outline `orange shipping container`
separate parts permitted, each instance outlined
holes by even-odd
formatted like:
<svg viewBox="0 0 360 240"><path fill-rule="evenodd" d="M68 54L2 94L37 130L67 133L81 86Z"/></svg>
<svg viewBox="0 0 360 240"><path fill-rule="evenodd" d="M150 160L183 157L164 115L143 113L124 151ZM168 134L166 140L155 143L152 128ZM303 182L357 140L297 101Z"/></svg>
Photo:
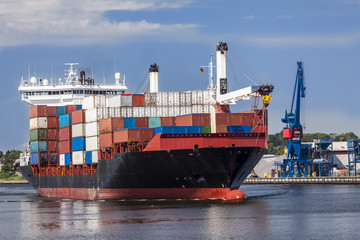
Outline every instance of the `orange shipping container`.
<svg viewBox="0 0 360 240"><path fill-rule="evenodd" d="M47 120L47 124L48 124L47 128L52 129L58 129L59 125L58 118L56 117L48 117Z"/></svg>
<svg viewBox="0 0 360 240"><path fill-rule="evenodd" d="M176 117L176 126L203 126L210 125L210 118L208 114L189 114L191 115L187 115Z"/></svg>
<svg viewBox="0 0 360 240"><path fill-rule="evenodd" d="M136 127L139 128L148 128L149 126L149 121L148 117L136 117Z"/></svg>
<svg viewBox="0 0 360 240"><path fill-rule="evenodd" d="M229 117L229 125L234 126L238 126L243 125L242 122L242 114L238 113L232 113L234 114L230 114Z"/></svg>
<svg viewBox="0 0 360 240"><path fill-rule="evenodd" d="M58 144L57 143L59 142L55 141L48 141L48 151L53 152L57 152L58 148Z"/></svg>
<svg viewBox="0 0 360 240"><path fill-rule="evenodd" d="M72 124L85 123L85 110L78 110L73 112L72 113Z"/></svg>
<svg viewBox="0 0 360 240"><path fill-rule="evenodd" d="M77 105L67 105L66 108L66 113L68 114L72 114L72 112L77 111Z"/></svg>
<svg viewBox="0 0 360 240"><path fill-rule="evenodd" d="M134 94L132 97L132 103L134 107L139 106L145 106L145 102L144 95L142 94Z"/></svg>
<svg viewBox="0 0 360 240"><path fill-rule="evenodd" d="M254 115L254 113L243 113L242 116L242 125L253 125Z"/></svg>
<svg viewBox="0 0 360 240"><path fill-rule="evenodd" d="M45 105L36 105L38 106L34 106L30 108L30 118L41 117L46 117L47 115L47 106Z"/></svg>
<svg viewBox="0 0 360 240"><path fill-rule="evenodd" d="M161 117L161 126L176 126L176 117Z"/></svg>
<svg viewBox="0 0 360 240"><path fill-rule="evenodd" d="M99 147L102 148L109 148L113 146L113 134L111 131L110 133L106 133L102 134L99 135Z"/></svg>
<svg viewBox="0 0 360 240"><path fill-rule="evenodd" d="M58 131L60 130L56 129L48 129L48 139L51 140L58 140Z"/></svg>
<svg viewBox="0 0 360 240"><path fill-rule="evenodd" d="M66 127L68 128L61 128L59 131L59 140L62 141L68 140L72 138L72 131L71 127Z"/></svg>
<svg viewBox="0 0 360 240"><path fill-rule="evenodd" d="M228 126L226 125L217 125L216 128L216 133L228 133Z"/></svg>
<svg viewBox="0 0 360 240"><path fill-rule="evenodd" d="M140 129L125 129L123 130L122 130L114 132L114 143L119 143L123 142L136 141L138 142L141 141L141 133Z"/></svg>
<svg viewBox="0 0 360 240"><path fill-rule="evenodd" d="M216 114L216 125L227 125L225 126L229 125L229 114Z"/></svg>
<svg viewBox="0 0 360 240"><path fill-rule="evenodd" d="M63 141L59 142L59 152L60 154L71 153L71 140L66 140L68 141Z"/></svg>
<svg viewBox="0 0 360 240"><path fill-rule="evenodd" d="M57 117L57 106L47 106L46 112L48 117Z"/></svg>
<svg viewBox="0 0 360 240"><path fill-rule="evenodd" d="M141 141L150 141L154 136L154 128L148 128L146 129L140 129L141 133Z"/></svg>
<svg viewBox="0 0 360 240"><path fill-rule="evenodd" d="M105 118L107 119L103 119L99 120L99 132L100 134L105 133L110 133L124 128L124 118Z"/></svg>

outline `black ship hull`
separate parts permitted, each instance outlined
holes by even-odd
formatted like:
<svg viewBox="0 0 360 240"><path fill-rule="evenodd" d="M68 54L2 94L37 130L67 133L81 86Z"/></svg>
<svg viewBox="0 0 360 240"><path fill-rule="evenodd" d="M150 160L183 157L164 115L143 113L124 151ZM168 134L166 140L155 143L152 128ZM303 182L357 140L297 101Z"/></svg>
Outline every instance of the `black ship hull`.
<svg viewBox="0 0 360 240"><path fill-rule="evenodd" d="M42 196L58 198L87 199L192 199L197 198L204 199L211 198L228 199L245 197L238 188L259 161L265 152L265 148L255 147L226 147L222 148L207 148L161 151L128 152L115 154L114 158L99 160L95 174L79 175L34 176L31 166L20 166L20 172Z"/></svg>

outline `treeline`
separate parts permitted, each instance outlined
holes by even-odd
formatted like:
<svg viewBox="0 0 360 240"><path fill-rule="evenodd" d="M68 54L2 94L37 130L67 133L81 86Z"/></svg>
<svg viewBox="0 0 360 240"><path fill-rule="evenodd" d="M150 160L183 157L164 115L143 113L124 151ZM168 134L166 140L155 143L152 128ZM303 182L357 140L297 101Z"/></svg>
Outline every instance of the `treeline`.
<svg viewBox="0 0 360 240"><path fill-rule="evenodd" d="M302 142L313 142L314 139L319 139L328 140L333 139L333 141L346 141L350 139L357 139L358 137L357 135L352 132L348 132L348 133L335 134L317 133L306 133L303 135ZM273 134L269 134L269 142L268 153L271 154L281 155L284 154L284 147L287 145L287 141L284 140L282 136L282 132L278 132L280 133Z"/></svg>
<svg viewBox="0 0 360 240"><path fill-rule="evenodd" d="M3 151L0 151L0 158L1 162L3 165L0 171L0 179L5 179L9 178L13 175L15 174L15 169L13 169L13 160L15 160L19 158L22 151L18 150L13 150L9 151L8 149L4 155Z"/></svg>

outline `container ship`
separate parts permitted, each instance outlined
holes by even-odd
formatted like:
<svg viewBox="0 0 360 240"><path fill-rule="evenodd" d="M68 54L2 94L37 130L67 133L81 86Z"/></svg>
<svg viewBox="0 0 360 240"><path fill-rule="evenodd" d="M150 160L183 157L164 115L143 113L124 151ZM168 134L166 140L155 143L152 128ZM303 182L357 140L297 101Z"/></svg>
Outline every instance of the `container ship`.
<svg viewBox="0 0 360 240"><path fill-rule="evenodd" d="M141 94L127 94L125 80L119 73L115 73L115 83L111 85L95 85L93 78L86 78L84 71L77 71L75 63L68 63L67 78L54 84L46 79L31 78L22 80L18 89L23 101L31 105L29 113L30 136L28 161L20 166L19 170L41 196L55 198L99 200L114 199L234 199L246 197L238 188L261 158L267 149L267 107L271 98L269 94L274 90L272 85L252 86L228 92L226 65L228 47L227 43L219 42L216 49L216 66L213 66L213 59L209 64L209 87L205 90L194 90L183 92L158 92L159 66L153 63L149 69L149 91ZM231 113L229 106L243 100L254 99L253 107L243 112ZM213 83L213 70L216 67L216 84Z"/></svg>

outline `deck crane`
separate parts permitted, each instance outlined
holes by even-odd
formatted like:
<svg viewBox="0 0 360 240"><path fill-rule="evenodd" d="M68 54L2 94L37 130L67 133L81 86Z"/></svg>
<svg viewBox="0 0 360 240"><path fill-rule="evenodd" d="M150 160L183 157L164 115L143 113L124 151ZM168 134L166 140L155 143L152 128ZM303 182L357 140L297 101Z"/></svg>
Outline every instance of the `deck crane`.
<svg viewBox="0 0 360 240"><path fill-rule="evenodd" d="M283 139L288 141L287 154L287 158L283 160L283 177L302 177L300 176L308 177L309 151L309 145L301 144L301 140L303 135L303 128L300 122L300 100L305 97L305 88L302 61L297 62L298 67L290 112L285 111L285 118L280 119L287 125L283 130ZM295 108L293 112L294 105L295 101Z"/></svg>

